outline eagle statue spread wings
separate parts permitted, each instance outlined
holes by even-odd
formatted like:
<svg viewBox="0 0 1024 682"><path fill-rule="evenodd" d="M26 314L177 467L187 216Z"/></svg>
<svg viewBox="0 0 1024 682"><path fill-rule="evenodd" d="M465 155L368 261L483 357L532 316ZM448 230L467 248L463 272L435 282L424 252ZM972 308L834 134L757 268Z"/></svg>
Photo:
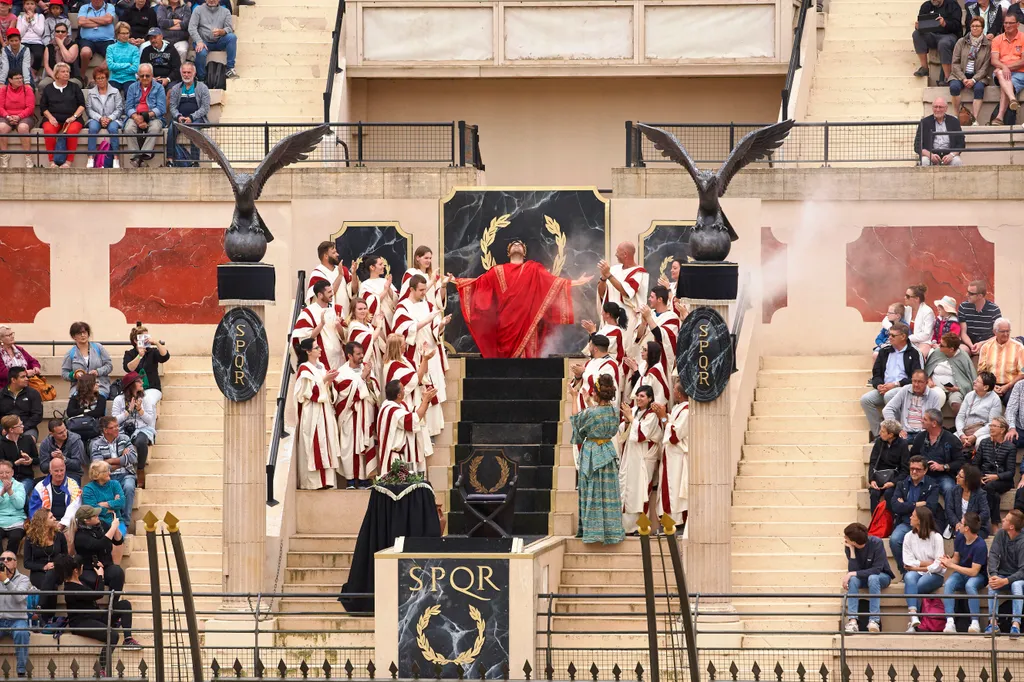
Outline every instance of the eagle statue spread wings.
<svg viewBox="0 0 1024 682"><path fill-rule="evenodd" d="M724 194L729 183L739 170L751 163L761 159L780 147L795 124L795 120L786 120L751 132L742 138L717 172L699 169L675 136L662 129L642 124L636 125L663 156L686 168L697 186L699 201L698 213L690 243L690 254L696 261L723 261L729 252L732 244L738 236L722 210L719 200Z"/></svg>
<svg viewBox="0 0 1024 682"><path fill-rule="evenodd" d="M178 125L176 129L223 169L231 185L235 200L235 206L231 225L225 233L225 251L232 262L259 262L265 253L268 243L273 240L273 236L260 215L255 204L269 178L277 171L298 161L306 160L322 139L330 133L329 125L323 124L318 126L289 135L276 144L252 174L235 172L230 163L218 146L201 131L186 125Z"/></svg>

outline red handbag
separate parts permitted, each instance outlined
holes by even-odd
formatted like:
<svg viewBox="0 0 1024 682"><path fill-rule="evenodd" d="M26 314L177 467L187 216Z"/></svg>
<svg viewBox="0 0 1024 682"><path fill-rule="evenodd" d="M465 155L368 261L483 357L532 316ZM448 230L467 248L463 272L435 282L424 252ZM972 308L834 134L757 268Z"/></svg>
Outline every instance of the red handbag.
<svg viewBox="0 0 1024 682"><path fill-rule="evenodd" d="M890 536L894 528L894 522L892 513L889 509L885 499L883 498L876 507L872 515L868 530L869 535L881 538L886 538Z"/></svg>

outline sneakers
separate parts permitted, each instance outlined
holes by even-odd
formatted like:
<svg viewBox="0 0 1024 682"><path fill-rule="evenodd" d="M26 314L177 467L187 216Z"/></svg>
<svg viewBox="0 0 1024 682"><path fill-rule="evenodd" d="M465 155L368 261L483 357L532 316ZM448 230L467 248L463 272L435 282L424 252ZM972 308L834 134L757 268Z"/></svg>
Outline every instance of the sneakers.
<svg viewBox="0 0 1024 682"><path fill-rule="evenodd" d="M984 632L986 634L992 634L993 632L993 625L989 624L986 628Z"/></svg>
<svg viewBox="0 0 1024 682"><path fill-rule="evenodd" d="M228 68L226 71L226 78L231 79L240 78L239 74L232 68Z"/></svg>
<svg viewBox="0 0 1024 682"><path fill-rule="evenodd" d="M846 633L856 633L860 631L859 628L858 623L856 619L851 618L847 622L845 628Z"/></svg>
<svg viewBox="0 0 1024 682"><path fill-rule="evenodd" d="M95 168L95 157L92 156L88 157L86 168L89 169Z"/></svg>
<svg viewBox="0 0 1024 682"><path fill-rule="evenodd" d="M5 169L9 167L10 158L10 154L0 154L0 168Z"/></svg>
<svg viewBox="0 0 1024 682"><path fill-rule="evenodd" d="M981 631L979 620L973 618L968 629L968 634L979 634Z"/></svg>
<svg viewBox="0 0 1024 682"><path fill-rule="evenodd" d="M880 633L880 625L879 621L875 620L869 620L868 627L868 631L872 633Z"/></svg>
<svg viewBox="0 0 1024 682"><path fill-rule="evenodd" d="M1019 637L1021 633L1020 622L1014 621L1011 626L1009 635L1011 639L1015 639Z"/></svg>
<svg viewBox="0 0 1024 682"><path fill-rule="evenodd" d="M115 155L113 159L112 166L112 168L120 168L119 160L117 156Z"/></svg>
<svg viewBox="0 0 1024 682"><path fill-rule="evenodd" d="M929 71L927 67L921 66L912 74L916 77L924 77L929 75Z"/></svg>
<svg viewBox="0 0 1024 682"><path fill-rule="evenodd" d="M954 619L950 618L947 618L945 626L942 633L955 633L957 632L955 624Z"/></svg>
<svg viewBox="0 0 1024 682"><path fill-rule="evenodd" d="M133 637L129 637L124 640L122 647L125 650L141 650L142 648L141 644Z"/></svg>
<svg viewBox="0 0 1024 682"><path fill-rule="evenodd" d="M32 160L31 156L27 155L25 157L25 167L30 169L35 167L35 165Z"/></svg>

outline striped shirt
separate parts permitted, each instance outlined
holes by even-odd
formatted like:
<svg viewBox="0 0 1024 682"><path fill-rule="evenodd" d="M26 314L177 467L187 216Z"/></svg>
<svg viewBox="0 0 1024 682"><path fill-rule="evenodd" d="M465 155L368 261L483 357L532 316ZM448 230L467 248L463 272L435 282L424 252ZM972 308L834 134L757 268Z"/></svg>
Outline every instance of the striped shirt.
<svg viewBox="0 0 1024 682"><path fill-rule="evenodd" d="M1001 345L993 338L986 342L979 351L978 360L978 371L988 371L994 374L998 385L1006 384L1015 379L1017 375L1024 371L1024 345L1013 339L1008 340L1007 343Z"/></svg>
<svg viewBox="0 0 1024 682"><path fill-rule="evenodd" d="M966 325L967 333L973 343L985 342L994 336L993 327L995 320L1001 317L1001 310L997 305L987 299L981 311L977 311L976 307L967 300L958 306L957 315L960 322Z"/></svg>

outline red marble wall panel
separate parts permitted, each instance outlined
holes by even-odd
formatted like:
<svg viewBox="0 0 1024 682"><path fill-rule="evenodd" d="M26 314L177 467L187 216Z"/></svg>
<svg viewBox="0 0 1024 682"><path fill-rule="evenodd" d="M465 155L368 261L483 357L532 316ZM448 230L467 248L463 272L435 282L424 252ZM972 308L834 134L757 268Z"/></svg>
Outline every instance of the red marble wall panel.
<svg viewBox="0 0 1024 682"><path fill-rule="evenodd" d="M787 245L777 240L772 233L771 227L761 227L761 262L763 287L762 312L762 319L765 324L770 322L774 312L788 305L788 260Z"/></svg>
<svg viewBox="0 0 1024 682"><path fill-rule="evenodd" d="M168 228L128 228L122 240L110 246L110 305L124 313L128 322L141 320L145 323L213 324L219 321L223 313L218 304L216 266L228 261L223 251L224 229Z"/></svg>
<svg viewBox="0 0 1024 682"><path fill-rule="evenodd" d="M932 302L948 294L959 302L964 301L967 284L973 279L985 279L991 293L994 289L994 245L983 238L976 226L883 226L864 228L860 237L846 246L847 306L860 310L863 320L873 322L880 321L891 303L902 302L907 285L921 283L928 286L926 301L932 308Z"/></svg>
<svg viewBox="0 0 1024 682"><path fill-rule="evenodd" d="M32 323L40 310L50 305L50 246L37 238L32 227L24 226L0 226L0 323Z"/></svg>

